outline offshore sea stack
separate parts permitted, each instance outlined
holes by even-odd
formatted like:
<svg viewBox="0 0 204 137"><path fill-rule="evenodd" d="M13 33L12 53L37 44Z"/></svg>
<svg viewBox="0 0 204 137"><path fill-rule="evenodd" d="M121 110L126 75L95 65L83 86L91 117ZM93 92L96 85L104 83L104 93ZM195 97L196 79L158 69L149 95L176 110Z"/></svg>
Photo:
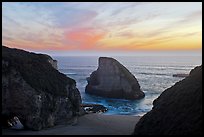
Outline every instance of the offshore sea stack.
<svg viewBox="0 0 204 137"><path fill-rule="evenodd" d="M153 103L153 107L151 111L144 115L136 125L134 133L136 135L203 135L202 120L202 64L201 66L195 67L186 78L178 82L173 86L162 93Z"/></svg>
<svg viewBox="0 0 204 137"><path fill-rule="evenodd" d="M83 111L80 106L81 104L81 97L79 92L76 86L76 81L66 76L58 71L56 61L51 58L50 56L42 54L37 54L17 49L13 49L2 46L2 116L13 114L17 116L25 127L29 129L38 130L45 128L55 126L53 125L68 121L75 115L80 115Z"/></svg>
<svg viewBox="0 0 204 137"><path fill-rule="evenodd" d="M93 72L92 73L87 79L88 83L85 89L85 92L91 94L99 96L111 98L126 99L131 100L140 99L144 97L145 95L141 90L138 82L134 75L130 73L128 69L126 68L116 60L112 58L106 57L100 57L99 60L99 65L97 70Z"/></svg>

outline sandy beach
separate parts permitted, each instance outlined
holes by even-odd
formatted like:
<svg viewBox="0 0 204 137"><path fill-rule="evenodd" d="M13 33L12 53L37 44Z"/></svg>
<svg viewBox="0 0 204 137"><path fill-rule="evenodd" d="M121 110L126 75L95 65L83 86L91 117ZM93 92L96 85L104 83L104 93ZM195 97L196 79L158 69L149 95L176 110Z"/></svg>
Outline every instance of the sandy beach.
<svg viewBox="0 0 204 137"><path fill-rule="evenodd" d="M108 115L92 113L93 114L87 114L78 118L77 123L75 118L74 123L75 124L59 125L58 125L54 127L45 129L38 131L25 130L21 130L3 129L2 132L3 135L129 135L133 132L135 125L141 117L139 116L116 115Z"/></svg>

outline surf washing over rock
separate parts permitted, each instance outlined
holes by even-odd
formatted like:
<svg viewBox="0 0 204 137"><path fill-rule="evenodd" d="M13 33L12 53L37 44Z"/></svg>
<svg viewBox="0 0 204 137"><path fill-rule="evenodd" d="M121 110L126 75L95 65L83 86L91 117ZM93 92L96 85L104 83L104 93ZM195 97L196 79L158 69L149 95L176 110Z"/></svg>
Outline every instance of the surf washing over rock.
<svg viewBox="0 0 204 137"><path fill-rule="evenodd" d="M79 92L76 86L76 81L66 76L58 71L56 61L52 60L50 56L42 54L37 54L17 49L13 49L2 46L2 115L14 114L18 117L25 127L31 129L35 130L39 130L44 128L51 127L57 124L70 120L73 116L82 114L84 110L80 107L81 103L81 97Z"/></svg>
<svg viewBox="0 0 204 137"><path fill-rule="evenodd" d="M98 65L99 63L98 69L91 74L90 77L87 78L88 84L85 89L85 92L90 94L111 98L126 99L131 100L140 99L144 97L145 95L141 90L138 82L134 75L130 73L128 69L126 68L116 60L112 58L108 57L101 57L100 56Z"/></svg>

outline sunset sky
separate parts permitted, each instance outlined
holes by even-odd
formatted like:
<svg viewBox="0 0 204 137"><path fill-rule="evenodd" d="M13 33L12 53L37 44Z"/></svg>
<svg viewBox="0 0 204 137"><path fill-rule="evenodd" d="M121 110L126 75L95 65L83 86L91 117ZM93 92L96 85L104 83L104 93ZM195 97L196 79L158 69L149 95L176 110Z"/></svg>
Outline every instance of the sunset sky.
<svg viewBox="0 0 204 137"><path fill-rule="evenodd" d="M31 51L50 53L61 53L66 54L70 53L103 52L120 52L149 51L201 51L202 47L202 2L197 2L193 3L189 2L174 2L176 3L170 2L122 2L94 2L68 2L52 3L48 2L42 3L33 2L9 3L4 2L2 5L2 45L23 49Z"/></svg>

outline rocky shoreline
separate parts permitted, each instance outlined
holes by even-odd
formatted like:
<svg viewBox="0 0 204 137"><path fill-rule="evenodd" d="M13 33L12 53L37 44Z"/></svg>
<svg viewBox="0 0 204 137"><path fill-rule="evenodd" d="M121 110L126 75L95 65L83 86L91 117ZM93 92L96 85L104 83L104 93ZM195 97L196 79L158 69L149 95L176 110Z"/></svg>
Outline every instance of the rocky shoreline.
<svg viewBox="0 0 204 137"><path fill-rule="evenodd" d="M202 65L192 69L189 75L177 74L173 76L180 77L185 77L185 78L163 92L158 98L154 100L152 110L145 114L142 118L134 116L122 116L112 115L108 116L101 114L107 111L107 108L100 104L82 104L81 96L79 91L76 86L76 81L57 71L57 61L52 59L49 55L31 53L23 50L8 48L2 45L2 112L3 124L8 124L7 119L3 117L12 114L16 120L21 122L25 128L24 130L14 130L3 128L3 134L17 134L21 135L34 134L63 134L67 135L74 134L110 134L159 135L203 135L202 126ZM88 80L88 84L86 87L86 93L113 98L120 98L132 100L140 99L145 96L141 90L137 79L121 64L113 58L101 57L99 60L99 66L97 70L92 73ZM12 124L13 119L9 122Z"/></svg>

